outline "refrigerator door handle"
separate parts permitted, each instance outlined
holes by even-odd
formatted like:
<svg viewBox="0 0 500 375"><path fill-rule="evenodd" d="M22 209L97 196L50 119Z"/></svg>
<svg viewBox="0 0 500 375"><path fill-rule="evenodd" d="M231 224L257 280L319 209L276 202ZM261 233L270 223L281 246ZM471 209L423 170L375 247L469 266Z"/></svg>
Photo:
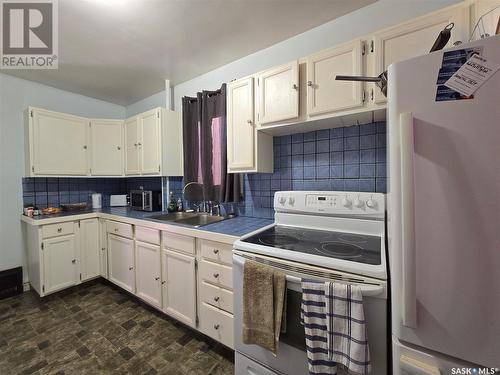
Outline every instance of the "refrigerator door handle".
<svg viewBox="0 0 500 375"><path fill-rule="evenodd" d="M413 328L417 327L416 279L415 238L415 214L414 191L414 128L412 112L400 113L400 141L401 163L401 180L402 240L402 270L403 274L402 297L403 304L402 309L402 324L407 327Z"/></svg>
<svg viewBox="0 0 500 375"><path fill-rule="evenodd" d="M400 355L400 365L401 369L406 371L408 373L414 375L442 375L441 371L436 367L422 362L413 358L411 358L405 355Z"/></svg>

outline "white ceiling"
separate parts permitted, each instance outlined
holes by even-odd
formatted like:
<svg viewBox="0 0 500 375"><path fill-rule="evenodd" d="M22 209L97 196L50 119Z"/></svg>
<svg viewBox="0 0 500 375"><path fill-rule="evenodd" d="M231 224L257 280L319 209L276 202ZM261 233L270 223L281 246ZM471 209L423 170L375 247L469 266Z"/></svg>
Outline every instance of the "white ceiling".
<svg viewBox="0 0 500 375"><path fill-rule="evenodd" d="M178 84L245 56L372 3L377 0L59 0L59 70L6 71L2 72L70 91L97 98L121 105L128 105L164 89L164 79L170 79L172 84Z"/></svg>

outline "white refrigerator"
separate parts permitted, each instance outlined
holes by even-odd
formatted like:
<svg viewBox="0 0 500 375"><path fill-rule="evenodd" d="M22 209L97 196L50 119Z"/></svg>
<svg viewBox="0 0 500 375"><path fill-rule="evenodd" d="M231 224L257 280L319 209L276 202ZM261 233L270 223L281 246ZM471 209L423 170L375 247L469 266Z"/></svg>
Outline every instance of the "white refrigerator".
<svg viewBox="0 0 500 375"><path fill-rule="evenodd" d="M445 101L436 101L437 79L443 63L443 50L392 65L388 72L388 145L389 167L388 218L388 244L391 284L393 371L395 375L410 374L431 375L460 373L493 374L495 368L500 368L500 70L477 91L472 99ZM500 35L445 50L479 48L483 57L500 64Z"/></svg>

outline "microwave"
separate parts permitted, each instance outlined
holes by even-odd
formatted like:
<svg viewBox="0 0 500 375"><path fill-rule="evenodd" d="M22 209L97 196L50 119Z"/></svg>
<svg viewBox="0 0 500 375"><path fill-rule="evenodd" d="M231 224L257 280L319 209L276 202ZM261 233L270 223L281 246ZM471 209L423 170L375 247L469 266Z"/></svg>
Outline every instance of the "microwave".
<svg viewBox="0 0 500 375"><path fill-rule="evenodd" d="M160 211L162 208L162 195L161 191L135 190L130 191L130 205L132 209L144 211Z"/></svg>

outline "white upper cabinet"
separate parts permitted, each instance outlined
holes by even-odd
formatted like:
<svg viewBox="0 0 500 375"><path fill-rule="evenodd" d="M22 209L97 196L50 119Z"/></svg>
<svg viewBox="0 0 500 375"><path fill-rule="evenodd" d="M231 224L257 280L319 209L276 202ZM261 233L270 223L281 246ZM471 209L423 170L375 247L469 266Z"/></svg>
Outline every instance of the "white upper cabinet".
<svg viewBox="0 0 500 375"><path fill-rule="evenodd" d="M96 176L119 176L123 175L124 154L123 149L123 121L119 120L109 120L93 119L90 124L91 144L91 175Z"/></svg>
<svg viewBox="0 0 500 375"><path fill-rule="evenodd" d="M227 86L227 130L228 146L227 150L228 164L228 168L234 170L243 170L247 169L252 170L255 166L255 135L254 112L254 79L251 77L231 82Z"/></svg>
<svg viewBox="0 0 500 375"><path fill-rule="evenodd" d="M295 60L287 64L261 72L257 77L257 87L258 123L262 125L279 121L297 118L299 114L299 76L298 61Z"/></svg>
<svg viewBox="0 0 500 375"><path fill-rule="evenodd" d="M84 118L56 112L35 108L29 108L29 150L30 170L29 175L87 175L89 171L88 162L88 143L87 132L89 121Z"/></svg>
<svg viewBox="0 0 500 375"><path fill-rule="evenodd" d="M140 174L139 147L139 128L138 121L137 117L128 118L124 123L125 152L125 175L136 175Z"/></svg>
<svg viewBox="0 0 500 375"><path fill-rule="evenodd" d="M450 23L455 23L451 33L452 35L447 46L452 46L454 42L459 41L464 42L468 40L468 9L462 4L435 12L381 31L374 34L368 52L374 54L372 60L372 75L378 75L387 69L390 64L408 59L429 53L441 30ZM378 104L386 103L386 99L379 88L374 88L373 100ZM373 89L375 84L370 84Z"/></svg>
<svg viewBox="0 0 500 375"><path fill-rule="evenodd" d="M81 280L84 281L96 277L100 275L100 259L101 255L100 247L99 222L97 218L93 219L81 220L79 233L80 243L80 268Z"/></svg>
<svg viewBox="0 0 500 375"><path fill-rule="evenodd" d="M362 75L362 44L361 40L355 40L325 51L307 57L307 105L308 115L312 116L357 108L363 106L362 91L363 83L359 82L339 81L335 80L336 75Z"/></svg>
<svg viewBox="0 0 500 375"><path fill-rule="evenodd" d="M161 170L160 163L160 144L161 140L160 133L160 109L155 109L138 115L139 127L139 156L141 164L141 174L159 174Z"/></svg>
<svg viewBox="0 0 500 375"><path fill-rule="evenodd" d="M177 112L165 110L164 108L157 108L140 114L126 120L124 124L125 142L125 175L158 175L179 176L183 175L183 147L181 114Z"/></svg>

